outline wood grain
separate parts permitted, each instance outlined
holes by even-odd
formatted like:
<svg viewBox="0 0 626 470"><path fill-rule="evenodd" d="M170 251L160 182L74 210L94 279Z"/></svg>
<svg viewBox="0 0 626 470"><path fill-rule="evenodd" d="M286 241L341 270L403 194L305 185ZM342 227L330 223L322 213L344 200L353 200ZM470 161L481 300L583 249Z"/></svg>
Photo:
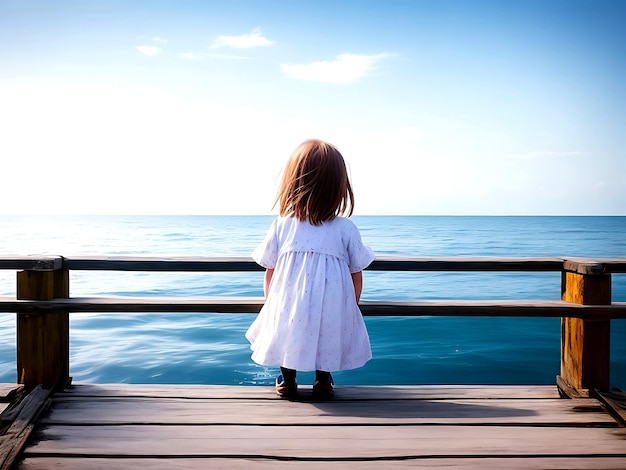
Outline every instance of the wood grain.
<svg viewBox="0 0 626 470"><path fill-rule="evenodd" d="M152 469L247 468L283 468L287 465L303 468L343 468L357 466L362 469L425 467L475 468L618 468L626 459L626 433L595 398L560 400L555 386L429 386L337 387L335 399L318 403L310 399L310 387L302 387L303 399L287 402L276 397L273 387L153 385L97 385L79 384L54 395L49 413L41 418L19 466L18 470L38 470L46 468L135 469L145 465Z"/></svg>

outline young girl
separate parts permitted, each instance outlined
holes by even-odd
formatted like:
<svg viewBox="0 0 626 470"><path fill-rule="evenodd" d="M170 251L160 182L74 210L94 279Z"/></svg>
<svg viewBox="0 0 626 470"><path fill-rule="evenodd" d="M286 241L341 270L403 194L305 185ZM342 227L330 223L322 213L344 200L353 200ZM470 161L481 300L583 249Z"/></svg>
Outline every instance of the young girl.
<svg viewBox="0 0 626 470"><path fill-rule="evenodd" d="M246 334L253 352L252 359L261 365L280 366L282 374L276 380L276 392L283 397L294 397L297 393L296 371L317 371L312 394L317 398L331 398L333 391L333 380L330 372L361 367L371 358L369 338L358 304L362 289L362 270L374 260L374 253L363 244L358 229L348 218L353 212L354 198L343 157L333 145L317 140L309 140L301 144L293 153L287 163L274 205L279 204L279 217L274 220L264 240L251 255L255 261L266 269L264 286L265 304Z"/></svg>

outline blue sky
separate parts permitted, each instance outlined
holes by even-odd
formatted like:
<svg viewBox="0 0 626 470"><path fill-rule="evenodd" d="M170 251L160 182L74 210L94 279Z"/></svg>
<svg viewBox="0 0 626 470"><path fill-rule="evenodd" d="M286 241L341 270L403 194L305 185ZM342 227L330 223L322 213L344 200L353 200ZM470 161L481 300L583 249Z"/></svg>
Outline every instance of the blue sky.
<svg viewBox="0 0 626 470"><path fill-rule="evenodd" d="M280 172L291 151L305 138L319 138L337 145L350 165L358 214L489 215L626 215L626 1L477 1L473 0L287 1L30 1L0 0L0 155L4 179L0 189L0 214L269 214Z"/></svg>

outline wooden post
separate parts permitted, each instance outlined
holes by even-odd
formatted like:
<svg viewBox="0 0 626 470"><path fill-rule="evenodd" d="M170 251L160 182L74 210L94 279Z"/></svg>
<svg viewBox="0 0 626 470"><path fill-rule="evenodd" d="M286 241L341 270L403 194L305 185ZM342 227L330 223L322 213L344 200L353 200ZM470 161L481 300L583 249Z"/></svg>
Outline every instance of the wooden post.
<svg viewBox="0 0 626 470"><path fill-rule="evenodd" d="M561 374L558 380L561 389L572 389L580 395L588 395L589 389L595 388L601 391L609 390L610 362L610 320L591 320L575 318L561 318ZM606 273L601 265L585 263L565 262L565 270L562 274L562 300L585 305L611 305L611 275Z"/></svg>
<svg viewBox="0 0 626 470"><path fill-rule="evenodd" d="M37 385L54 386L65 384L69 378L69 316L67 312L51 311L37 314L17 314L17 361L18 383L22 383L28 391L32 389ZM64 269L42 271L34 270L21 271L17 273L17 299L24 300L50 300L56 298L69 298L69 271Z"/></svg>

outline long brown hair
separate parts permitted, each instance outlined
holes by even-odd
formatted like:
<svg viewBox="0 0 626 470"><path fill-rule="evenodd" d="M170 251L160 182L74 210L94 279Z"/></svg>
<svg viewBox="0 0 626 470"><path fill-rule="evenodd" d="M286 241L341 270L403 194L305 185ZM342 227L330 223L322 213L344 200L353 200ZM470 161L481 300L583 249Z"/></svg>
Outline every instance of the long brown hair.
<svg viewBox="0 0 626 470"><path fill-rule="evenodd" d="M285 167L278 193L273 205L279 204L280 216L294 216L302 221L307 220L314 225L318 225L325 221L331 220L340 215L352 216L354 204L354 197L344 160L340 152L333 145L317 140L307 140L301 144L294 150Z"/></svg>

